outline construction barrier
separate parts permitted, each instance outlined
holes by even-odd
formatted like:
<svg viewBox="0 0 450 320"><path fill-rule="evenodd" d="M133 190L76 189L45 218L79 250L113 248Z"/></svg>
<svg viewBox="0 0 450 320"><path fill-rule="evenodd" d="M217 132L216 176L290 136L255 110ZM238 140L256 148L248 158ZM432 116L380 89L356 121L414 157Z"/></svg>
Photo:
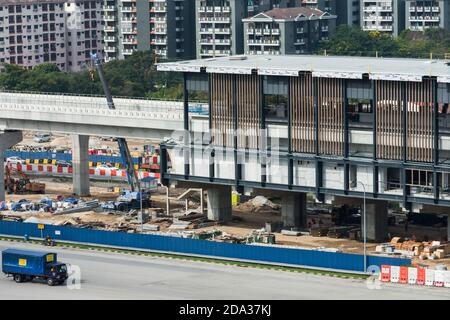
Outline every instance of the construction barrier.
<svg viewBox="0 0 450 320"><path fill-rule="evenodd" d="M401 269L400 270L399 283L403 284L407 284L409 279L408 278L408 267L403 266L399 268Z"/></svg>
<svg viewBox="0 0 450 320"><path fill-rule="evenodd" d="M97 230L93 230L64 226L44 225L5 221L0 221L0 234L5 235L22 237L26 235L31 238L44 238L48 236L57 241L68 241L117 247L130 248L190 255L197 255L210 257L285 265L344 270L349 271L362 271L364 264L364 256L360 254L321 251L298 248L288 248L265 245L256 245L238 244L192 239L170 236L146 234L131 234L123 232L116 232ZM412 260L395 257L386 257L367 255L367 266L396 265L409 265Z"/></svg>
<svg viewBox="0 0 450 320"><path fill-rule="evenodd" d="M426 269L425 272L425 285L428 286L433 286L434 284L434 270L430 269Z"/></svg>
<svg viewBox="0 0 450 320"><path fill-rule="evenodd" d="M398 266L391 266L391 282L393 283L397 283L399 282L400 274L400 267Z"/></svg>
<svg viewBox="0 0 450 320"><path fill-rule="evenodd" d="M417 282L417 278L418 272L417 268L411 267L409 267L408 270L408 284L416 284Z"/></svg>
<svg viewBox="0 0 450 320"><path fill-rule="evenodd" d="M381 266L381 281L384 282L390 282L391 278L391 266L388 266L385 265Z"/></svg>
<svg viewBox="0 0 450 320"><path fill-rule="evenodd" d="M43 175L66 176L71 177L73 173L72 167L64 167L53 165L43 165L29 164L25 165L17 164L12 164L11 167L14 170L20 171L25 173L29 175ZM90 177L95 178L110 180L126 181L127 177L126 171L124 170L113 168L90 168L89 173ZM160 179L160 173L156 173L144 171L143 170L137 172L139 179L151 177L156 179Z"/></svg>
<svg viewBox="0 0 450 320"><path fill-rule="evenodd" d="M417 284L420 285L425 285L425 268L420 267L418 268L417 269Z"/></svg>
<svg viewBox="0 0 450 320"><path fill-rule="evenodd" d="M417 285L421 285L439 287L445 287L450 288L450 271L442 270L436 270L420 267L393 266L389 265L382 265L381 267L380 280L383 282L397 283L404 284Z"/></svg>
<svg viewBox="0 0 450 320"><path fill-rule="evenodd" d="M72 161L72 154L65 152L32 152L18 151L8 150L4 152L4 158L14 157L18 157L25 160L27 164L56 164L56 161L65 161L69 162ZM89 154L89 161L96 164L109 163L120 166L124 164L124 162L120 156L107 155ZM147 158L150 164L158 164L160 160L159 155L155 155ZM141 164L141 157L132 157L132 160L135 165Z"/></svg>

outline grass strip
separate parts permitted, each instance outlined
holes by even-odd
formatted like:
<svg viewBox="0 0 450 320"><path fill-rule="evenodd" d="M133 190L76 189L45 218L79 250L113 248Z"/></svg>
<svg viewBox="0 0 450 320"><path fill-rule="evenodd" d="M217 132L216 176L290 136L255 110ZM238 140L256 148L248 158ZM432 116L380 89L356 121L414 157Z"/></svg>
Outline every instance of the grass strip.
<svg viewBox="0 0 450 320"><path fill-rule="evenodd" d="M146 256L182 260L227 265L248 268L254 268L287 272L307 273L317 275L349 279L366 279L370 276L362 274L344 273L332 271L303 268L297 267L283 266L250 262L245 262L221 259L181 255L165 253L142 251L139 250L121 249L90 245L69 243L59 241L55 243L57 247L68 248L72 248L86 250L118 253L123 254ZM30 240L26 241L19 238L1 236L0 240L14 242L42 244L42 241L36 240Z"/></svg>

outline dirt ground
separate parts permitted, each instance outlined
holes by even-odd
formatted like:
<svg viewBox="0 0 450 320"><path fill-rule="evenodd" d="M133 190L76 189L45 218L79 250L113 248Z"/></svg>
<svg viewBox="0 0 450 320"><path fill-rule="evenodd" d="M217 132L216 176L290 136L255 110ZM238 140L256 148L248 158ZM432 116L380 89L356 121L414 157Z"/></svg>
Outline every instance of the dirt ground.
<svg viewBox="0 0 450 320"><path fill-rule="evenodd" d="M218 229L228 234L238 236L246 236L255 230L264 229L266 222L276 222L280 220L281 214L271 209L266 209L255 212L249 212L237 206L233 210L234 220L224 225L218 225L192 230L196 233ZM343 252L354 253L363 253L363 243L358 241L346 239L337 239L325 237L316 237L304 235L300 236L287 236L280 233L275 233L276 243L282 245L314 249L325 248L338 249ZM61 223L74 218L83 223L93 222L116 226L126 222L124 216L93 212L86 212L67 215L54 215L50 213L19 213L25 218L34 217L44 220L49 220L55 223ZM38 181L46 183L46 195L7 195L7 201L16 201L23 199L37 201L47 196L54 199L57 195L72 196L72 187L70 179L52 178L44 178L40 177ZM116 198L118 194L111 190L110 184L103 182L92 182L91 195L83 200L97 199L101 201L110 201ZM185 201L177 201L176 197L181 194L183 190L171 190L171 214L184 210ZM408 235L415 234L419 235L425 229L426 234L440 234L446 231L433 228L410 226ZM446 264L450 269L450 258L437 260L428 260L424 261L414 258L413 262L417 264L429 265ZM166 195L162 191L152 196L153 201L157 207L166 208ZM403 235L405 229L398 227L389 227L389 233L397 235ZM367 252L374 254L377 243L367 243ZM170 223L161 225L161 232L174 231L168 229ZM326 223L329 218L326 214L319 217Z"/></svg>
<svg viewBox="0 0 450 320"><path fill-rule="evenodd" d="M261 229L265 227L266 222L276 222L281 220L281 212L271 209L266 209L250 212L246 207L241 205L233 208L233 221L224 225L218 225L194 230L195 233L217 229L225 233L237 236L248 236L252 231ZM358 241L346 239L337 239L325 237L299 236L287 236L280 233L275 233L276 243L282 245L309 248L332 248L351 253L363 253L363 243ZM7 195L7 201L17 201L23 199L37 201L45 197L55 198L59 195L66 196L72 196L72 181L66 178L36 177L31 180L46 183L46 195ZM82 222L100 222L110 225L118 225L125 222L124 216L93 212L65 215L53 215L49 213L41 213L23 214L26 218L35 217L44 220L48 219L57 223L75 218ZM446 228L439 229L435 228L410 225L407 232L402 226L390 226L388 232L393 236L412 237L413 235L419 239L425 235L431 240L439 240L446 236ZM39 144L33 141L35 132L25 132L21 146L44 146L70 148L71 141L69 136L54 134L51 142ZM111 184L106 182L91 182L91 196L83 200L89 200L96 199L100 201L112 201L118 196L111 188ZM171 189L171 215L178 211L184 211L185 202L175 200L184 190ZM102 140L98 137L90 137L90 147L96 147L107 146L117 151L117 142ZM127 139L131 151L143 151L143 144L155 144L154 141L147 141L132 139ZM166 196L163 188L159 193L153 194L152 199L157 207L166 209ZM450 267L450 258L445 259L421 261L415 258L414 263L429 265L444 264ZM367 243L367 249L370 254L375 252L376 243ZM330 217L325 215L316 218L328 223ZM161 224L161 231L165 232L170 224ZM127 186L124 184L115 184L114 186Z"/></svg>

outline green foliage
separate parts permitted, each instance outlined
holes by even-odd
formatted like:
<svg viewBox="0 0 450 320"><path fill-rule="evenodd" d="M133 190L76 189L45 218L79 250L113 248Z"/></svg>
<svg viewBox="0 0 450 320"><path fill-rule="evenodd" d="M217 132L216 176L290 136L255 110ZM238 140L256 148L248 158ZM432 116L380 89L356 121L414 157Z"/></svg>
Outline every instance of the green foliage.
<svg viewBox="0 0 450 320"><path fill-rule="evenodd" d="M113 95L118 96L136 97L157 96L163 99L168 95L167 99L179 99L180 95L178 91L183 91L177 87L182 83L182 78L179 74L160 72L156 72L155 59L150 52L137 52L125 60L109 62L104 67L105 75L109 83L110 88ZM91 75L89 70L75 73L60 71L56 65L46 63L36 66L31 71L15 65L5 65L4 70L0 74L0 88L6 90L29 91L59 93L90 94L103 95L103 89L95 70L94 75L94 81L92 81Z"/></svg>
<svg viewBox="0 0 450 320"><path fill-rule="evenodd" d="M450 53L450 32L445 30L436 28L432 29L428 29L424 32L416 32L408 30L403 31L399 36L395 38L384 33L376 32L366 32L356 27L351 27L343 25L337 28L335 35L328 40L321 42L320 49L322 52L326 50L327 54L340 55L374 56L376 55L384 57L399 57L428 58L431 52L435 58L444 58L445 54Z"/></svg>

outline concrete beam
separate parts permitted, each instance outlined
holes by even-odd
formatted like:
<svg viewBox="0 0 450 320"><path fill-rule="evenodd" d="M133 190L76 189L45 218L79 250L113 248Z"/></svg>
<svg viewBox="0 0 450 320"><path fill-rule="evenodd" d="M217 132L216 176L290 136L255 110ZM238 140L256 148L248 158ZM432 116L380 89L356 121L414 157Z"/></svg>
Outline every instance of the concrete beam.
<svg viewBox="0 0 450 320"><path fill-rule="evenodd" d="M0 157L1 161L0 168L0 201L5 201L5 186L4 165L5 167L4 160L4 153L5 151L23 140L23 136L21 131L6 131L4 132L0 132Z"/></svg>
<svg viewBox="0 0 450 320"><path fill-rule="evenodd" d="M298 229L305 228L307 223L307 197L306 193L286 193L281 196L281 211L283 227L286 228L296 228Z"/></svg>
<svg viewBox="0 0 450 320"><path fill-rule="evenodd" d="M89 136L79 135L72 135L72 155L73 177L73 193L78 196L90 196L89 166L89 156L88 152L89 148Z"/></svg>
<svg viewBox="0 0 450 320"><path fill-rule="evenodd" d="M388 203L385 201L368 201L366 205L366 216L367 240L370 241L381 242L386 240L387 234Z"/></svg>
<svg viewBox="0 0 450 320"><path fill-rule="evenodd" d="M94 124L89 122L87 119L85 123L56 122L43 119L39 120L19 119L4 119L0 118L0 130L16 130L50 132L65 134L79 134L93 136L105 136L156 140L161 141L171 136L175 129L171 129L171 124L166 128L157 128L162 126L161 123L166 124L166 120L160 120L160 125L151 128L137 127L128 127L124 122L122 126L112 126L108 125L106 120L104 124Z"/></svg>
<svg viewBox="0 0 450 320"><path fill-rule="evenodd" d="M220 222L228 222L232 220L232 190L231 186L216 186L212 187L208 187L207 192L207 201L208 219Z"/></svg>

